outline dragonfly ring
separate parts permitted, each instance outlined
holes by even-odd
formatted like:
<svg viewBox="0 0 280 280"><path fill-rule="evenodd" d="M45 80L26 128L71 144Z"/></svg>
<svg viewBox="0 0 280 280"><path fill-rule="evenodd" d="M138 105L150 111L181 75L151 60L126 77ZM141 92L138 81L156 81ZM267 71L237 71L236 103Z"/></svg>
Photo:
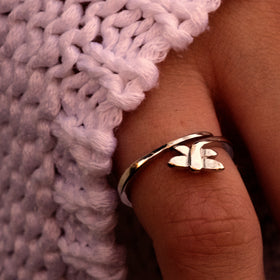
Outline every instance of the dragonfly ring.
<svg viewBox="0 0 280 280"><path fill-rule="evenodd" d="M197 133L193 133L169 142L166 144L156 149L150 153L132 163L125 171L121 177L118 186L118 191L121 201L128 206L132 207L128 194L127 195L129 183L135 174L149 162L158 155L164 151L172 149L179 153L178 155L171 158L168 163L168 167L174 167L191 170L197 172L204 170L207 171L215 170L214 171L224 170L224 165L214 158L219 154L211 148L216 147L223 147L232 157L233 155L231 144L228 140L221 136L215 136L208 132L199 132Z"/></svg>

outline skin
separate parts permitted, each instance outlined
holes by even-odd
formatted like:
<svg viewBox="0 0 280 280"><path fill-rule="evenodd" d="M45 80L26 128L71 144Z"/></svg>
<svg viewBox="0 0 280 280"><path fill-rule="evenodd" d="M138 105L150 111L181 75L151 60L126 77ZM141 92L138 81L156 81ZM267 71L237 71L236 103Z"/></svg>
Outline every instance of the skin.
<svg viewBox="0 0 280 280"><path fill-rule="evenodd" d="M276 219L280 224L280 193L279 182L280 166L279 162L280 154L279 144L280 140L280 78L280 31L280 2L275 0L260 1L256 0L225 0L219 10L210 17L210 29L197 38L189 49L179 54L171 52L165 61L159 65L160 75L159 86L148 93L147 97L137 110L124 116L124 120L117 133L119 144L115 155L117 172L119 176L131 162L166 142L197 131L210 131L215 135L221 135L220 127L213 104L219 102L235 123L251 154L258 176ZM262 252L262 239L258 220L245 186L234 164L225 151L220 150L218 159L226 168L223 172L196 174L170 169L165 166L172 154L164 153L132 180L131 200L136 214L153 241L163 278L172 280L181 279L264 279Z"/></svg>

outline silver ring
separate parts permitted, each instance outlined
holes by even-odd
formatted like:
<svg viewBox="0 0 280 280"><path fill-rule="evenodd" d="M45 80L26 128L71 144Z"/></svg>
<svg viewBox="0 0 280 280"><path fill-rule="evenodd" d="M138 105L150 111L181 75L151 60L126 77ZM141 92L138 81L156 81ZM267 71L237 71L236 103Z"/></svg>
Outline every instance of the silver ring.
<svg viewBox="0 0 280 280"><path fill-rule="evenodd" d="M181 154L171 158L168 163L169 167L187 168L189 170L198 172L202 170L224 170L223 164L213 159L219 154L210 148L215 147L223 147L232 157L233 155L231 144L228 140L221 136L215 136L208 132L199 132L184 136L175 140L171 141L132 163L124 172L119 180L118 191L121 200L126 206L133 207L127 195L128 185L134 175L145 165L158 155L164 151L172 148ZM182 145L183 142L187 145Z"/></svg>

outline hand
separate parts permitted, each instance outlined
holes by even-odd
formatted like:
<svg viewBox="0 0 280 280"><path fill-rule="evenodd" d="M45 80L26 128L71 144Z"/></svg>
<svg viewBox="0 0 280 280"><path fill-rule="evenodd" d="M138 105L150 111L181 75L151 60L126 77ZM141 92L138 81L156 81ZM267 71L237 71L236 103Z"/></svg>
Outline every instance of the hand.
<svg viewBox="0 0 280 280"><path fill-rule="evenodd" d="M256 0L225 0L219 10L211 16L210 29L197 39L186 52L179 54L171 53L159 67L160 73L159 87L146 94L147 98L136 111L125 115L124 121L118 132L119 145L116 154L117 165L120 175L130 163L164 143L190 133L201 131L209 131L216 135L222 135L213 104L217 101L229 112L248 148L271 208L280 224L280 191L279 187L280 169L279 159L280 155L280 96L279 92L280 84L280 34L279 30L280 16L280 2L273 0L260 1ZM153 241L159 263L164 279L204 279L264 279L262 256L262 239L258 220L245 186L233 162L223 150L219 150L219 160L227 167L223 172L198 174L178 171L165 167L171 155L165 154L157 159L132 181L131 199L136 214Z"/></svg>

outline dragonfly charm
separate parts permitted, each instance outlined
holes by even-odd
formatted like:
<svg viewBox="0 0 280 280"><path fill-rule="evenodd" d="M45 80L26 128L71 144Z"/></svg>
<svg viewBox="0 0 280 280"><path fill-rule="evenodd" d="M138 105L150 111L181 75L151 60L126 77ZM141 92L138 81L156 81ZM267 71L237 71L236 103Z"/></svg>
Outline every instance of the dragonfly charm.
<svg viewBox="0 0 280 280"><path fill-rule="evenodd" d="M224 170L223 164L213 159L219 154L217 152L209 148L202 148L205 146L212 143L209 141L204 141L202 140L193 144L189 147L184 145L179 145L172 147L177 151L182 154L180 156L176 156L170 159L168 163L169 167L179 167L188 168L194 171L199 171L203 169L210 170Z"/></svg>

